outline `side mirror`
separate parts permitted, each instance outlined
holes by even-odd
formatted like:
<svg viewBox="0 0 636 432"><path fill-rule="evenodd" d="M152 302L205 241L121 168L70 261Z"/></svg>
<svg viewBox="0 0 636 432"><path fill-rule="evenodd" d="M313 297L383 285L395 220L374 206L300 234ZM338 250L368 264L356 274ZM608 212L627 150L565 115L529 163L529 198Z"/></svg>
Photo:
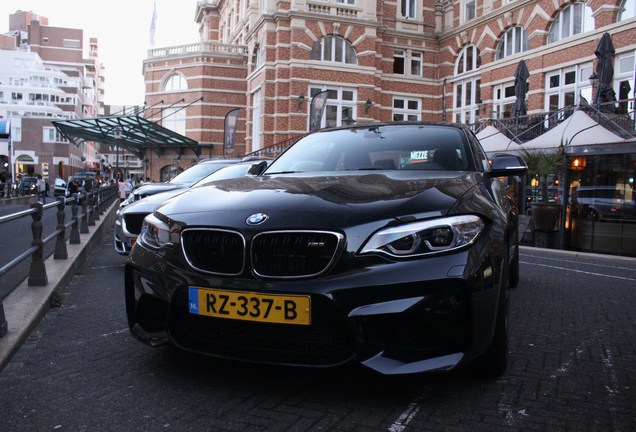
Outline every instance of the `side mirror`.
<svg viewBox="0 0 636 432"><path fill-rule="evenodd" d="M522 158L516 155L508 154L495 154L491 161L491 168L487 175L491 177L520 176L526 174L528 167Z"/></svg>
<svg viewBox="0 0 636 432"><path fill-rule="evenodd" d="M266 168L267 168L268 164L265 160L260 162L252 165L249 169L247 173L249 175L257 176L263 173Z"/></svg>

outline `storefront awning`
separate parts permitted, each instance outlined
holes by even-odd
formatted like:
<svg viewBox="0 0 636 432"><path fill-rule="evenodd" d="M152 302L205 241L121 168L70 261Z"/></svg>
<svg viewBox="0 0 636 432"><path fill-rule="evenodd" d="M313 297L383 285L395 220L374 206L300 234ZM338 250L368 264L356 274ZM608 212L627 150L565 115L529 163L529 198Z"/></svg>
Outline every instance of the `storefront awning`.
<svg viewBox="0 0 636 432"><path fill-rule="evenodd" d="M163 150L167 148L176 149L179 154L183 154L184 149L189 149L198 156L202 153L198 142L168 129L140 116L134 115L114 116L72 120L53 121L52 123L63 136L77 146L86 140L120 147L136 155L139 159L143 159L147 149L151 149L159 156L163 155Z"/></svg>
<svg viewBox="0 0 636 432"><path fill-rule="evenodd" d="M0 120L0 138L8 138L8 137L10 133L10 120Z"/></svg>

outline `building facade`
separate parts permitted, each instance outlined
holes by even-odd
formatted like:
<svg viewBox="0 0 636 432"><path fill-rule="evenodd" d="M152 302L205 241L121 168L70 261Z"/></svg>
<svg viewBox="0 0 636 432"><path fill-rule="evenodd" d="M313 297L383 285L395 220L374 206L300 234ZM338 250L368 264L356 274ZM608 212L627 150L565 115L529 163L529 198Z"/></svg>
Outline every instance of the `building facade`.
<svg viewBox="0 0 636 432"><path fill-rule="evenodd" d="M48 19L30 12L18 11L9 17L10 29L0 40L0 116L10 129L9 138L0 142L0 156L3 161L3 176L8 180L15 180L23 175L41 174L51 182L57 177L66 178L81 169L99 170L101 158L99 143L85 142L79 147L72 145L58 133L50 121L56 119L74 119L104 115L104 72L99 60L98 40L90 37L87 57L85 57L83 30L48 26Z"/></svg>
<svg viewBox="0 0 636 432"><path fill-rule="evenodd" d="M245 154L270 146L287 143L308 132L310 100L321 91L328 91L327 106L321 126L336 126L350 122L406 120L451 121L474 125L515 117L515 73L522 59L528 67L527 92L523 99L528 117L556 112L555 122L561 122L575 107L592 103L598 92L598 80L591 80L599 64L595 51L603 34L608 33L614 44L612 88L616 97L618 112L633 124L636 46L636 0L549 1L545 0L405 0L383 1L342 0L217 0L197 2L195 20L199 26L200 40L186 45L151 49L143 65L146 87L147 117L200 143L203 156L228 156L224 142L224 119L228 112L239 109L237 141L230 155ZM634 154L625 154L618 173L599 181L616 188L622 185L624 202L633 207ZM176 162L195 163L198 155L182 154L149 154L149 171L154 179L164 179ZM576 173L596 179L596 173Z"/></svg>

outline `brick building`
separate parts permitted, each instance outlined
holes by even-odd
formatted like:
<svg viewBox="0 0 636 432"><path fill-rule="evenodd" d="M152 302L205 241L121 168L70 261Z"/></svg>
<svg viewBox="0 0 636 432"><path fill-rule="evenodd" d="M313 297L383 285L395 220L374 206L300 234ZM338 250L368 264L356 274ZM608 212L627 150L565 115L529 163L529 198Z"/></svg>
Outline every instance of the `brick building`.
<svg viewBox="0 0 636 432"><path fill-rule="evenodd" d="M101 160L99 143L85 142L79 147L72 145L59 134L51 123L51 119L74 119L104 115L104 71L99 59L99 46L96 38L89 38L88 58L85 58L83 30L48 26L48 19L32 12L18 11L9 16L10 30L0 38L0 116L11 127L11 149L6 140L0 143L0 156L7 165L5 176L9 179L22 175L43 174L52 183L55 177L66 178L81 169L99 169Z"/></svg>
<svg viewBox="0 0 636 432"><path fill-rule="evenodd" d="M514 71L522 58L530 70L527 98L528 114L558 110L592 98L594 89L589 79L596 65L595 49L602 34L609 32L616 48L614 87L619 99L633 98L636 27L634 0L592 0L588 2L517 0L398 0L390 2L351 0L221 0L198 2L194 18L199 25L201 40L188 45L151 49L144 63L147 105L152 106L146 116L199 142L206 156L223 156L223 122L226 112L240 108L237 153L245 154L307 133L310 97L323 90L329 90L328 107L321 126L341 125L344 121L445 120L473 124L484 118L509 118L514 100ZM178 154L150 157L152 177L157 179ZM191 160L187 154L178 160Z"/></svg>

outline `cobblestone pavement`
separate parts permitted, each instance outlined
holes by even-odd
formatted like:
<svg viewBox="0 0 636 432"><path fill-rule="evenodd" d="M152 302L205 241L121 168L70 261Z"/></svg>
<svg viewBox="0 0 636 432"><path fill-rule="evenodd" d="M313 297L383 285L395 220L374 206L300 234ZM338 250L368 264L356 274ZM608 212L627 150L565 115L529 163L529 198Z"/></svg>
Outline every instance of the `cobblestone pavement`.
<svg viewBox="0 0 636 432"><path fill-rule="evenodd" d="M114 255L110 233L93 253L86 266L61 294L62 306L52 310L0 376L0 428L3 432L24 431L321 431L636 431L636 260L605 258L522 248L521 283L511 293L511 357L508 374L497 380L484 380L465 372L449 376L384 378L354 367L335 370L312 370L264 367L211 359L185 353L169 347L151 349L135 341L127 332L122 285L124 258Z"/></svg>

